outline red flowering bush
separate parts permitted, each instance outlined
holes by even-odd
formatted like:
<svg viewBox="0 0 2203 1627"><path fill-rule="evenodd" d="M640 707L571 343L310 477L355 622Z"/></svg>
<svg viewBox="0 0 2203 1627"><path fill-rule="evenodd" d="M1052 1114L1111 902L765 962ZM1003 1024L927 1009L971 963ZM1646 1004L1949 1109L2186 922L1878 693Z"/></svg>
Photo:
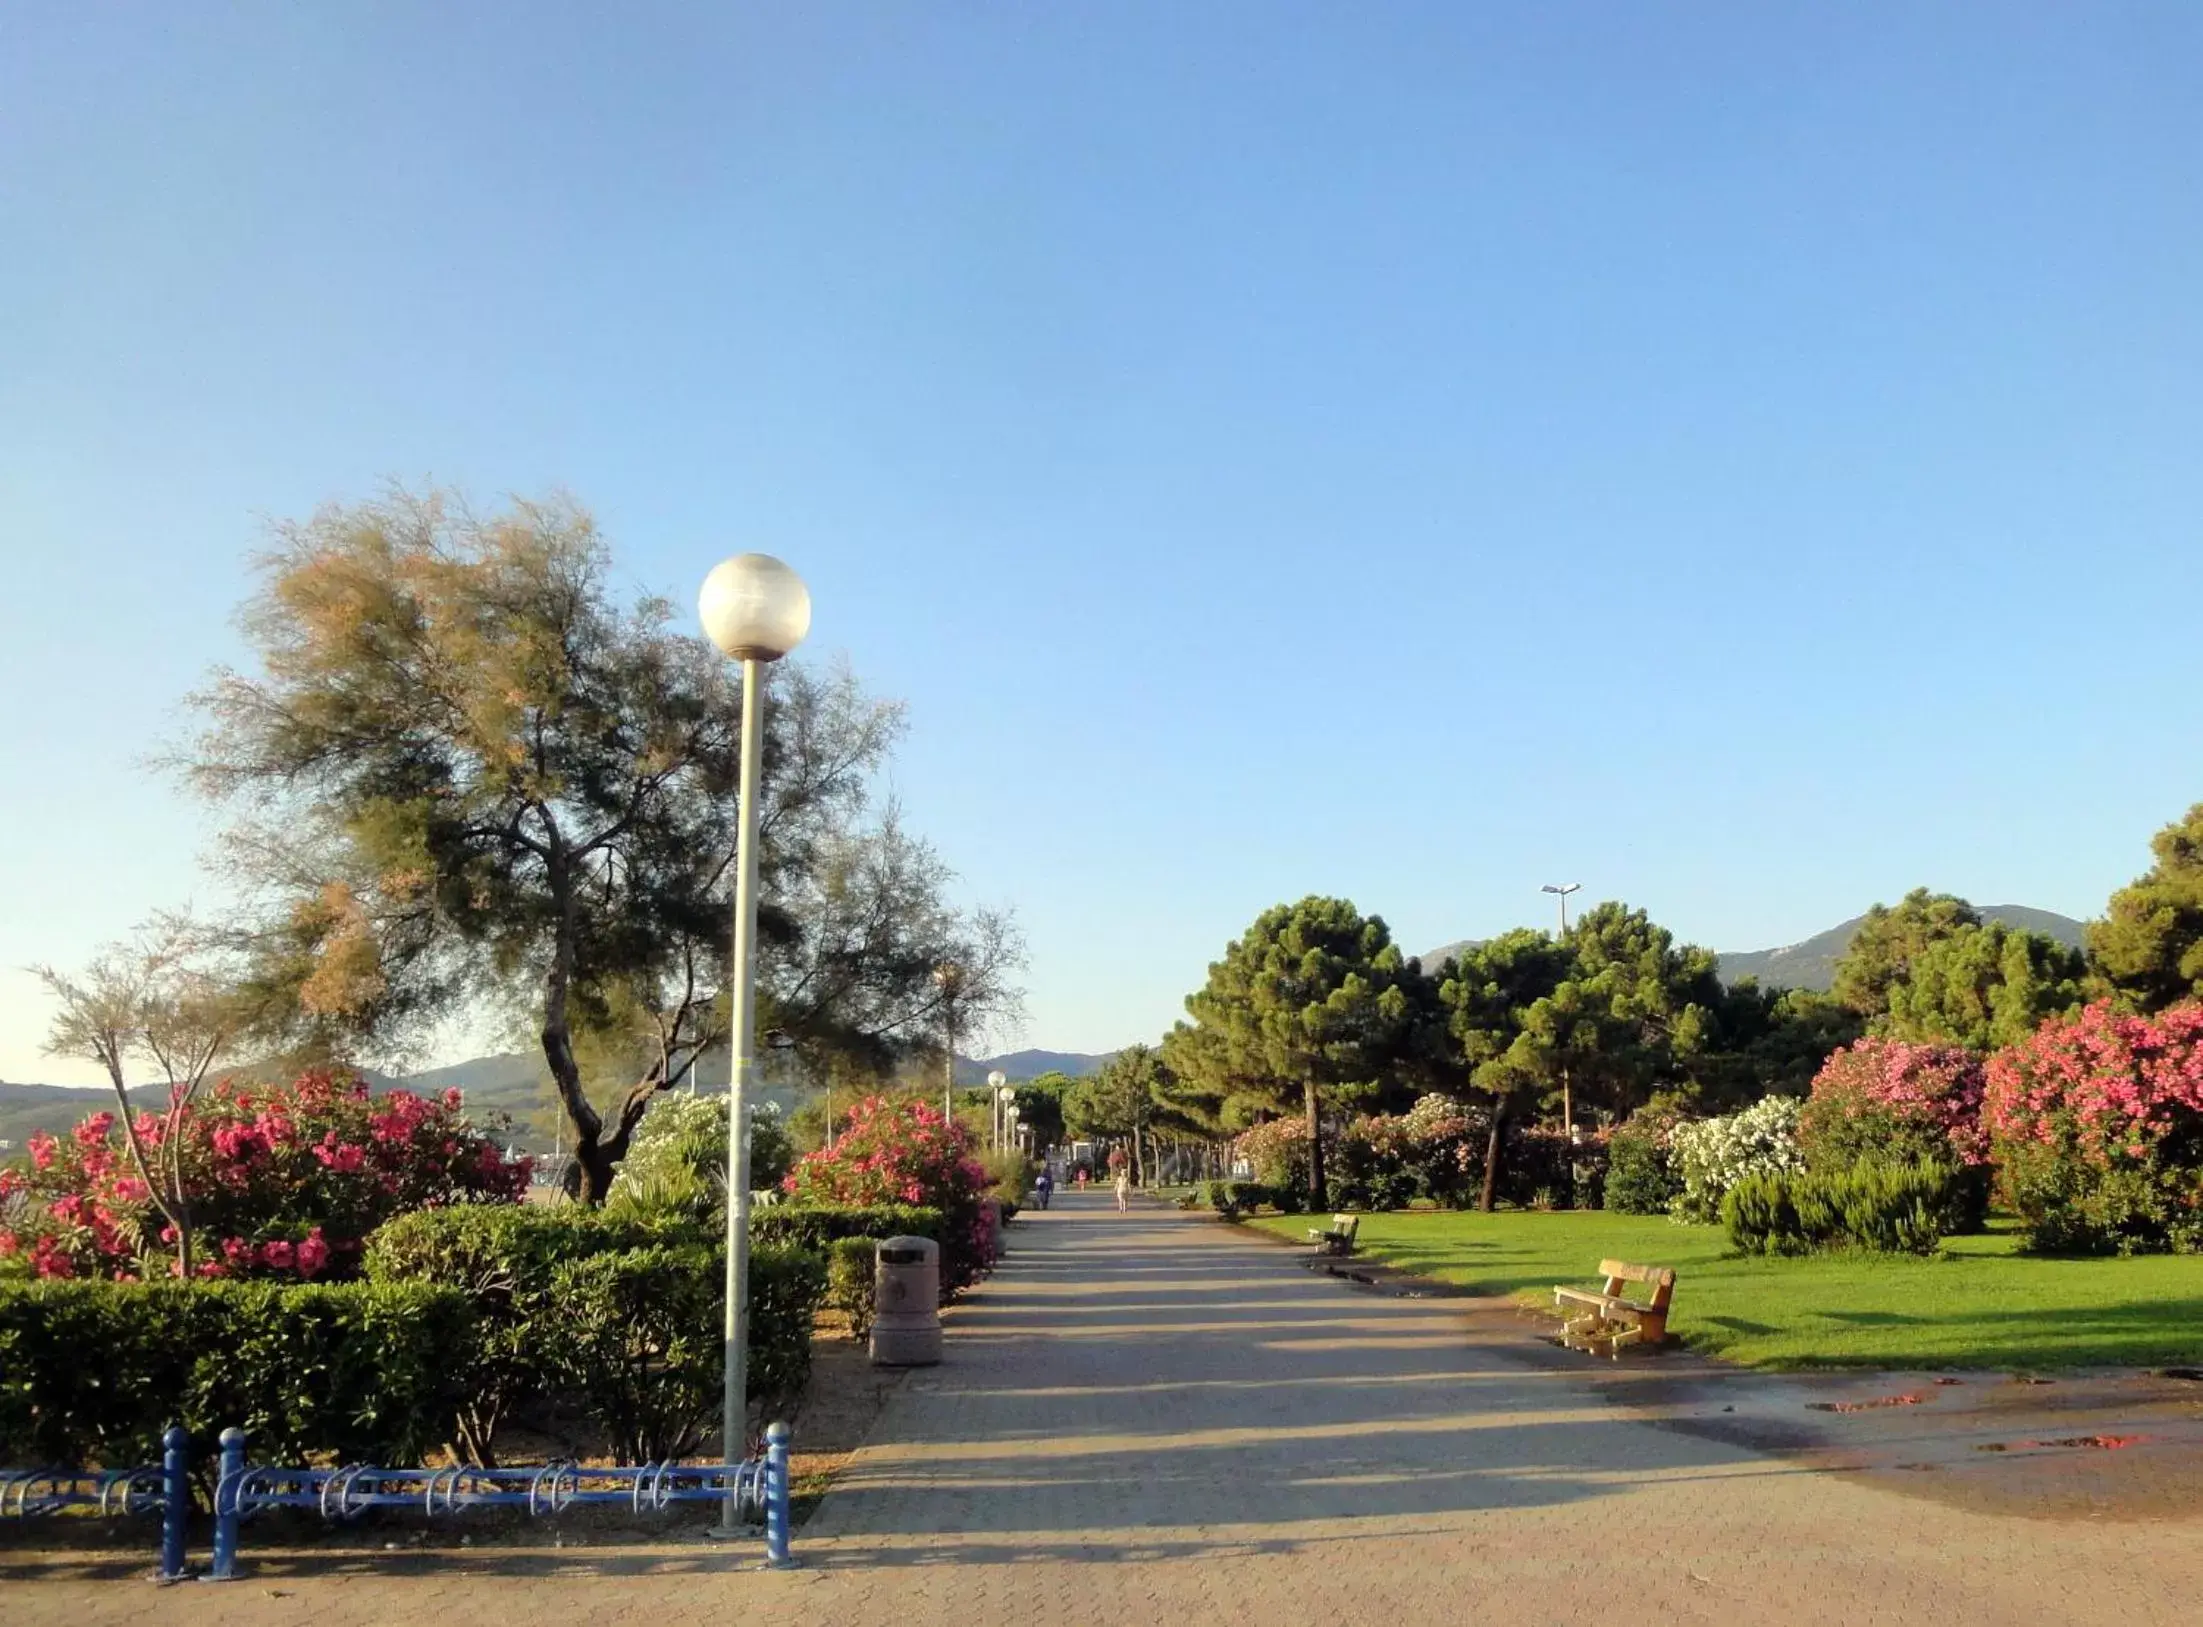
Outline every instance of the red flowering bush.
<svg viewBox="0 0 2203 1627"><path fill-rule="evenodd" d="M920 1098L872 1096L856 1104L834 1144L802 1156L782 1183L784 1190L806 1204L840 1207L921 1206L939 1209L944 1219L943 1289L953 1291L968 1286L992 1261L992 1235L984 1224L979 1206L989 1183L969 1131Z"/></svg>
<svg viewBox="0 0 2203 1627"><path fill-rule="evenodd" d="M166 1146L167 1115L141 1111L134 1126L149 1159L174 1157L189 1199L194 1276L336 1279L355 1274L362 1241L379 1223L407 1210L465 1201L516 1201L527 1189L529 1160L506 1158L495 1142L464 1120L457 1090L432 1099L400 1090L374 1096L357 1077L317 1070L287 1085L260 1087L220 1083L185 1108L176 1126L177 1146ZM175 1228L165 1220L138 1170L113 1112L90 1115L66 1137L30 1137L28 1170L0 1171L0 1196L28 1199L28 1219L15 1230L0 1230L0 1256L41 1277L97 1276L125 1280L180 1273Z"/></svg>
<svg viewBox="0 0 2203 1627"><path fill-rule="evenodd" d="M1866 1162L1913 1163L1926 1160L1972 1168L1987 1164L1990 1146L1981 1120L1986 1078L1981 1058L1963 1047L1866 1037L1831 1054L1816 1077L1800 1118L1799 1141L1810 1167L1828 1172Z"/></svg>
<svg viewBox="0 0 2203 1627"><path fill-rule="evenodd" d="M2048 1020L2027 1040L1997 1053L1989 1062L1984 1113L2007 1199L2026 1224L2031 1246L2049 1251L2203 1251L2203 1004L2180 1004L2152 1018L2119 1015L2100 1002L2073 1016Z"/></svg>

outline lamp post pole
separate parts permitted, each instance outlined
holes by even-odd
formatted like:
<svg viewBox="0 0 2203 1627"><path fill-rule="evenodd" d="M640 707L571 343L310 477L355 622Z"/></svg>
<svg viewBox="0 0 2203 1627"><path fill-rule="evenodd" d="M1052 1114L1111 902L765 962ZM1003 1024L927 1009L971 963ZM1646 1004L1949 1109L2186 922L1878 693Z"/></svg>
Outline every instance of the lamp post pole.
<svg viewBox="0 0 2203 1627"><path fill-rule="evenodd" d="M756 929L759 805L763 735L763 667L792 650L809 631L810 599L801 579L781 561L762 554L744 554L722 562L706 579L698 605L706 632L723 653L741 661L741 718L737 858L730 977L730 1058L728 1181L723 1371L723 1532L733 1534L741 1527L735 1475L746 1449L748 1296L749 1144L746 1096L755 1067L754 945Z"/></svg>
<svg viewBox="0 0 2203 1627"><path fill-rule="evenodd" d="M1540 890L1558 897L1560 920L1560 936L1565 939L1567 932L1567 900L1569 895L1581 888L1580 882L1563 885L1546 884ZM1564 1059L1562 1066L1564 1133L1572 1146L1573 1140L1572 1102L1571 1087L1567 1064Z"/></svg>

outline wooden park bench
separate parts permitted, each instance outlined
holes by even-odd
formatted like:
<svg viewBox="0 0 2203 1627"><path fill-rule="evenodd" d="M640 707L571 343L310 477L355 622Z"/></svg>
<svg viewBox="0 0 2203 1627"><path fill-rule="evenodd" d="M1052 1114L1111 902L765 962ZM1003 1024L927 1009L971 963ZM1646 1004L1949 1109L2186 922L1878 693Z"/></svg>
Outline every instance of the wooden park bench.
<svg viewBox="0 0 2203 1627"><path fill-rule="evenodd" d="M1594 1292L1555 1286L1555 1305L1566 1317L1562 1339L1563 1345L1618 1359L1622 1347L1633 1342L1655 1347L1665 1342L1667 1317L1676 1278L1674 1270L1607 1259L1598 1267L1605 1280L1602 1291ZM1633 1299L1624 1296L1629 1284L1650 1285L1649 1299Z"/></svg>
<svg viewBox="0 0 2203 1627"><path fill-rule="evenodd" d="M1350 1257L1354 1252L1359 1220L1359 1215L1337 1214L1332 1217L1332 1225L1328 1229L1310 1228L1307 1233L1308 1239L1317 1245L1320 1254Z"/></svg>

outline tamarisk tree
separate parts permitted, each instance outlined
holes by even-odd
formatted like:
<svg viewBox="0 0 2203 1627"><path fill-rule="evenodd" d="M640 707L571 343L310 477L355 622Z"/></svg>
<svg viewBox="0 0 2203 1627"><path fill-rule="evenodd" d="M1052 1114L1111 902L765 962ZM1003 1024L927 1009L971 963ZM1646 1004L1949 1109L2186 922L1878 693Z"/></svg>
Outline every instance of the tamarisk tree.
<svg viewBox="0 0 2203 1627"><path fill-rule="evenodd" d="M737 824L739 677L700 637L674 632L667 600L613 601L608 550L588 515L569 501L521 502L483 518L445 494L400 494L279 528L241 622L260 670L219 673L198 700L211 724L187 766L204 791L241 811L228 848L252 891L254 967L298 1046L329 1053L398 1045L452 1016L498 1005L533 1024L571 1136L583 1199L600 1201L644 1111L727 1037L726 950ZM1017 949L1006 921L960 916L940 900L945 871L927 848L866 811L867 785L902 729L900 708L866 699L851 677L776 665L761 794L761 1027L781 1026L818 1062L838 1050L888 1056L926 1032L931 968L950 955L994 970L996 996ZM584 1054L629 1069L595 1100L584 1083Z"/></svg>

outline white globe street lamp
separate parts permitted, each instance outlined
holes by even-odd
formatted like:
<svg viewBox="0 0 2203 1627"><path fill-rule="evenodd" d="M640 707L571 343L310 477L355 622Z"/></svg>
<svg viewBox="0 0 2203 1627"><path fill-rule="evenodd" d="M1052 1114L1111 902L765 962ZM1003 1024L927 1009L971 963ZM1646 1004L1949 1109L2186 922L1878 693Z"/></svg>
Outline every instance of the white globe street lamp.
<svg viewBox="0 0 2203 1627"><path fill-rule="evenodd" d="M999 1070L989 1071L986 1081L991 1094L991 1125L993 1150L999 1150L1003 1141L1002 1120L1003 1108L1009 1097L1006 1074Z"/></svg>
<svg viewBox="0 0 2203 1627"><path fill-rule="evenodd" d="M790 653L808 633L811 613L807 587L792 569L772 556L752 552L727 559L710 571L700 592L699 611L705 633L724 654L741 662L741 716L737 868L731 969L729 1161L724 1341L723 1449L725 1498L721 1528L732 1535L739 1527L735 1472L746 1446L746 1352L748 1325L749 1142L745 1095L754 1070L755 1012L753 970L758 864L758 813L763 735L763 666Z"/></svg>

